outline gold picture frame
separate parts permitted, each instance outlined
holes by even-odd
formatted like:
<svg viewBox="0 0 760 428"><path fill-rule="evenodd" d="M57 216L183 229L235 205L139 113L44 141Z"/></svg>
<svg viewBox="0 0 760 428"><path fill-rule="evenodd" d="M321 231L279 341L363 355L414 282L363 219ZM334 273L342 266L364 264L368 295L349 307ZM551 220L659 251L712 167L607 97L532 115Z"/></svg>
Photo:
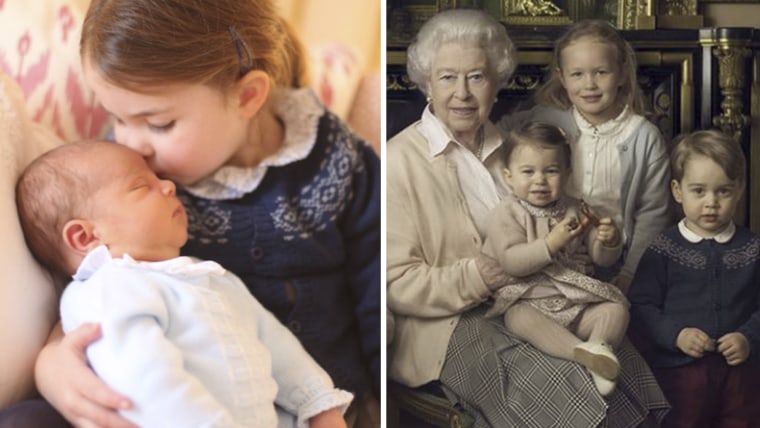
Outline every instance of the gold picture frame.
<svg viewBox="0 0 760 428"><path fill-rule="evenodd" d="M637 29L655 29L654 7L653 3L658 0L516 0L501 0L502 12L502 20L508 24L517 25L540 26L565 25L585 19L601 19L609 22L622 30Z"/></svg>
<svg viewBox="0 0 760 428"><path fill-rule="evenodd" d="M451 8L470 7L482 9L501 21L512 26L565 26L582 19L594 18L606 20L620 29L655 29L656 3L669 0L387 0L387 40L390 45L403 46L407 44L425 21L440 10Z"/></svg>

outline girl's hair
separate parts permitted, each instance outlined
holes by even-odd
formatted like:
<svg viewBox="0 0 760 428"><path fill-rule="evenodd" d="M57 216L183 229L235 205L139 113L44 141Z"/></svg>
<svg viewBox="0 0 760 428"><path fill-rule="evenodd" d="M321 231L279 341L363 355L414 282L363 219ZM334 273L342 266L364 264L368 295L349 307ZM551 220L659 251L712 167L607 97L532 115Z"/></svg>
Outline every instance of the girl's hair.
<svg viewBox="0 0 760 428"><path fill-rule="evenodd" d="M514 46L503 25L482 10L472 9L450 9L438 13L426 21L407 50L407 70L410 80L415 83L423 93L427 93L428 86L432 72L432 65L440 47L449 43L473 43L482 48L487 55L489 70L497 79L498 88L505 88L517 65L515 58L516 54Z"/></svg>
<svg viewBox="0 0 760 428"><path fill-rule="evenodd" d="M742 185L746 184L746 160L740 145L729 136L717 130L702 130L677 137L674 142L675 146L670 157L672 179L681 182L687 162L694 156L703 156L712 160L720 166L728 178Z"/></svg>
<svg viewBox="0 0 760 428"><path fill-rule="evenodd" d="M587 38L597 42L605 43L613 47L616 54L616 60L624 79L623 83L619 90L618 99L625 102L634 113L644 114L644 100L640 89L637 84L637 67L635 53L629 43L624 39L619 31L606 21L598 20L582 20L570 26L567 30L555 43L552 61L550 65L550 73L548 79L536 92L535 99L538 104L548 105L565 109L570 108L572 104L560 80L562 66L561 61L561 54L564 49L583 38Z"/></svg>
<svg viewBox="0 0 760 428"><path fill-rule="evenodd" d="M527 122L518 129L510 131L504 141L504 156L505 164L509 166L510 158L518 146L530 146L544 149L559 150L564 168L569 168L571 163L571 156L570 149L566 134L561 128L547 123L532 121L534 122Z"/></svg>
<svg viewBox="0 0 760 428"><path fill-rule="evenodd" d="M303 47L290 26L279 16L272 0L92 0L83 25L80 47L81 59L94 68L109 82L132 89L143 89L170 83L200 83L225 90L249 70L261 70L268 74L274 85L282 87L301 87L307 84L306 60Z"/></svg>

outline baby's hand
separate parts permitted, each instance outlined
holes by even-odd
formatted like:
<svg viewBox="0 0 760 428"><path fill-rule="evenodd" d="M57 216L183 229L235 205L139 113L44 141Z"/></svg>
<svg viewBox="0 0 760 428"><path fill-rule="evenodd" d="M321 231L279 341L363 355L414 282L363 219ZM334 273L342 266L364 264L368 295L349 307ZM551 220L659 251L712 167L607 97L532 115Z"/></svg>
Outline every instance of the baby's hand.
<svg viewBox="0 0 760 428"><path fill-rule="evenodd" d="M309 428L346 428L347 426L346 422L338 408L334 408L318 414L309 419Z"/></svg>
<svg viewBox="0 0 760 428"><path fill-rule="evenodd" d="M545 238L545 241L550 252L553 255L563 248L574 238L582 234L588 223L583 222L574 216L568 216L561 221L549 232Z"/></svg>
<svg viewBox="0 0 760 428"><path fill-rule="evenodd" d="M692 328L688 327L681 330L678 335L676 341L676 347L689 356L696 358L701 358L706 351L715 351L715 340L711 338L703 331L697 328Z"/></svg>
<svg viewBox="0 0 760 428"><path fill-rule="evenodd" d="M750 351L749 342L745 335L736 331L722 336L718 339L718 351L723 355L726 360L728 365L733 366L741 364L748 358Z"/></svg>
<svg viewBox="0 0 760 428"><path fill-rule="evenodd" d="M618 229L612 219L608 217L599 219L596 238L605 246L610 247L617 247L620 243L620 235Z"/></svg>

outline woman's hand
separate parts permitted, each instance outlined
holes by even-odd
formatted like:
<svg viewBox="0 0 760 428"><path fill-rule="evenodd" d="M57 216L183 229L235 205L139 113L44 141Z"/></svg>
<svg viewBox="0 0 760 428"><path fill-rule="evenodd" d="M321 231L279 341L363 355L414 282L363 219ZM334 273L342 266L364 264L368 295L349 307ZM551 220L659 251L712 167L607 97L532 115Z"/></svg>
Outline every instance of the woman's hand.
<svg viewBox="0 0 760 428"><path fill-rule="evenodd" d="M35 379L39 391L71 424L83 428L107 427L118 428L136 428L136 426L125 419L117 413L116 409L128 409L132 406L129 400L113 391L104 384L87 365L85 350L88 345L100 338L101 334L100 326L93 324L84 324L64 337L59 323L52 331L47 343L38 356L35 368Z"/></svg>
<svg viewBox="0 0 760 428"><path fill-rule="evenodd" d="M309 419L309 428L346 428L347 426L346 422L338 408L334 408L318 414Z"/></svg>
<svg viewBox="0 0 760 428"><path fill-rule="evenodd" d="M750 353L750 346L748 340L744 334L737 332L732 332L722 336L717 340L718 346L718 350L724 357L728 365L733 366L743 363L748 357Z"/></svg>
<svg viewBox="0 0 760 428"><path fill-rule="evenodd" d="M490 257L482 253L480 253L475 259L476 266L485 284L490 291L495 291L513 282L515 280L506 273L497 260Z"/></svg>

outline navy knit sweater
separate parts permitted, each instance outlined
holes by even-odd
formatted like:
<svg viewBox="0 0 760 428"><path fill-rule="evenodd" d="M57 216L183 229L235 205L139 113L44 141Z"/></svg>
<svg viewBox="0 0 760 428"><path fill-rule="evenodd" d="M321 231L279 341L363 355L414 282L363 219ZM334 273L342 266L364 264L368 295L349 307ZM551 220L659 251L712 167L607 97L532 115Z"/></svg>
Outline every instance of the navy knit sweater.
<svg viewBox="0 0 760 428"><path fill-rule="evenodd" d="M316 143L307 158L283 166L269 167L263 180L256 189L237 200L211 200L199 198L183 190L178 192L188 212L189 240L182 253L216 261L239 276L256 298L295 334L315 359L331 375L337 387L356 393L371 390L379 397L380 358L380 162L373 149L356 137L331 113L327 112L320 118Z"/></svg>
<svg viewBox="0 0 760 428"><path fill-rule="evenodd" d="M628 295L631 305L631 327L644 335L649 347L645 347L642 351L652 367L678 367L689 363L695 359L680 351L675 344L678 333L685 327L700 328L715 340L730 332L741 332L748 338L751 348L750 357L757 361L756 356L760 342L760 238L746 228L737 226L734 236L726 243L719 243L712 239L705 239L697 243L688 242L675 225L661 233L650 245L642 257Z"/></svg>

